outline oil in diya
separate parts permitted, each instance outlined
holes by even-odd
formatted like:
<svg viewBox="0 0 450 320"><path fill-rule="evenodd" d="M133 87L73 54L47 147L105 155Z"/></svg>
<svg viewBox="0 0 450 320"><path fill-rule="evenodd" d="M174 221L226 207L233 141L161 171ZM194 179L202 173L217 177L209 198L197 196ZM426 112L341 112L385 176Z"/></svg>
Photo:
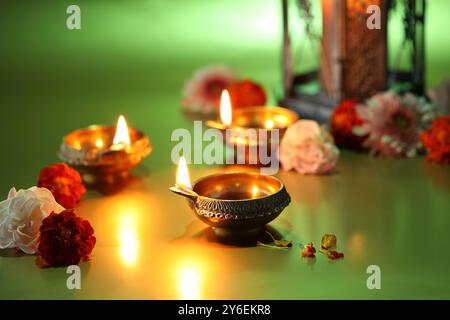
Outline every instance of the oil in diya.
<svg viewBox="0 0 450 320"><path fill-rule="evenodd" d="M239 172L210 175L199 180L192 186L189 177L186 161L183 156L179 161L176 186L169 189L173 192L187 198L189 206L197 217L212 228L217 236L221 238L240 237L252 237L261 234L267 224L279 216L284 209L289 205L291 199L283 183L277 178L256 173Z"/></svg>
<svg viewBox="0 0 450 320"><path fill-rule="evenodd" d="M285 108L281 107L258 106L242 108L233 111L229 94L227 90L223 90L221 98L220 113L220 121L208 121L206 126L220 130L223 138L227 145L233 152L233 164L255 165L261 167L267 166L276 155L279 143L285 132L289 126L298 120L297 114Z"/></svg>
<svg viewBox="0 0 450 320"><path fill-rule="evenodd" d="M152 147L148 138L144 133L139 130L128 127L124 116L120 116L118 121L117 126L100 126L96 125L86 128L73 131L66 135L63 139L59 152L60 159L79 171L85 184L90 189L94 189L106 193L112 193L117 191L124 187L129 179L131 170L140 164L144 158L148 156L152 151Z"/></svg>

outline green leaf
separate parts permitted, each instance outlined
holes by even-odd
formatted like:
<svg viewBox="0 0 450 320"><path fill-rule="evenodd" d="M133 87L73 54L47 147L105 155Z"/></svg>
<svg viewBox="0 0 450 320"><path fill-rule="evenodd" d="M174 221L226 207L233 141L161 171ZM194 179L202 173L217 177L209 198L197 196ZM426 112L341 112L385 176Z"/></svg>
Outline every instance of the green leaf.
<svg viewBox="0 0 450 320"><path fill-rule="evenodd" d="M267 244L266 244L259 241L257 243L258 246L262 246L277 249L290 249L288 248L292 247L292 241L288 240L273 240L275 241Z"/></svg>

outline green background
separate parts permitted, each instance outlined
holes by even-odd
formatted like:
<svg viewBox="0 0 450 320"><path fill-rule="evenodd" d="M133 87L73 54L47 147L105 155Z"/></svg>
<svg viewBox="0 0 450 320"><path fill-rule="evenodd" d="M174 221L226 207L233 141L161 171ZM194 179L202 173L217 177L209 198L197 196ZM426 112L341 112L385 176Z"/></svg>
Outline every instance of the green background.
<svg viewBox="0 0 450 320"><path fill-rule="evenodd" d="M142 129L149 134L155 147L154 155L147 160L150 166L170 166L170 150L172 146L168 141L173 128L192 125L179 116L182 86L195 70L206 65L221 63L234 67L242 75L260 81L271 93L280 85L281 71L281 0L217 0L213 1L191 0L120 1L116 0L56 1L2 0L0 6L0 32L1 36L0 59L0 111L1 118L0 135L2 150L0 174L0 194L6 194L10 186L26 187L33 184L40 167L57 160L55 155L62 136L70 130L95 123L112 125L120 113L124 113L131 125ZM450 0L430 0L428 4L427 29L427 83L433 87L450 74L450 44L448 40ZM70 31L66 27L66 7L74 3L81 7L82 29ZM401 31L396 29L393 37Z"/></svg>
<svg viewBox="0 0 450 320"><path fill-rule="evenodd" d="M221 278L212 272L205 276L204 298L449 298L449 190L450 172L448 167L428 164L423 158L405 160L373 158L363 154L343 152L335 174L329 177L304 177L291 172L280 173L294 201L274 224L284 236L297 242L318 241L324 232L336 231L346 259L331 264L321 255L313 266L300 261L298 246L288 253L257 248L226 249L205 242L195 231L204 228L189 212L185 203L168 192L167 188L173 183L175 170L170 158L171 147L170 136L174 128L192 127L192 122L180 113L181 90L186 80L200 67L220 63L233 67L243 75L261 82L272 93L281 84L281 39L280 0L175 0L121 1L115 0L45 1L1 0L0 5L0 147L0 195L6 196L10 187L27 188L35 184L40 169L58 160L56 154L63 135L74 129L92 124L114 124L119 114L124 113L130 125L141 129L149 135L155 151L143 162L149 176L141 183L112 198L89 192L78 214L89 218L95 229L98 240L93 261L82 265L83 272L89 271L81 292L68 291L65 287L65 269L41 269L36 267L34 257L14 258L0 257L0 298L177 298L168 270L183 256L198 255L211 270L220 270ZM448 40L450 0L429 0L427 20L427 84L433 87L450 74L450 44ZM137 201L141 257L134 269L127 269L116 255L115 220L120 221L122 212L116 208ZM382 265L383 291L371 291L366 288L366 267L371 264ZM66 6L76 3L81 7L82 30L69 31L66 27ZM191 174L193 179L222 169L192 167ZM399 31L398 27L390 40L395 43Z"/></svg>

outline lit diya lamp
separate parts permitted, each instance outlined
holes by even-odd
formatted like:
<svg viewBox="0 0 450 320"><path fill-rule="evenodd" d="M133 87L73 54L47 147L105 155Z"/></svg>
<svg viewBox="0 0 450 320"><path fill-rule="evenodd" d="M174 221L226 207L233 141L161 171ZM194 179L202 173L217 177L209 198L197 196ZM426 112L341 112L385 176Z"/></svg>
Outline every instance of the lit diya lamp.
<svg viewBox="0 0 450 320"><path fill-rule="evenodd" d="M281 107L276 107L260 106L241 108L233 111L229 94L227 90L223 90L221 98L220 113L220 121L208 121L207 126L221 131L227 145L235 150L234 156L236 161L237 152L241 150L245 150L245 160L243 164L263 166L266 165L260 162L260 149L265 148L266 155L270 157L272 150L272 145L277 146L289 126L297 121L298 117L296 113L285 108ZM250 155L252 150L257 156L252 159ZM226 139L228 130L230 133Z"/></svg>
<svg viewBox="0 0 450 320"><path fill-rule="evenodd" d="M266 224L277 218L289 203L291 199L283 183L275 177L251 173L229 173L212 175L199 179L192 188L189 176L186 161L183 156L179 162L175 187L169 188L173 192L187 198L189 205L199 219L213 228L217 236L256 235L262 232Z"/></svg>
<svg viewBox="0 0 450 320"><path fill-rule="evenodd" d="M141 163L143 159L151 153L152 147L148 138L141 131L132 128L128 128L125 118L121 115L116 126L91 126L87 128L75 130L71 132L63 138L63 142L60 148L59 155L60 159L64 161L80 172L87 187L92 189L96 189L103 192L113 192L121 188L127 182L130 175L130 171Z"/></svg>

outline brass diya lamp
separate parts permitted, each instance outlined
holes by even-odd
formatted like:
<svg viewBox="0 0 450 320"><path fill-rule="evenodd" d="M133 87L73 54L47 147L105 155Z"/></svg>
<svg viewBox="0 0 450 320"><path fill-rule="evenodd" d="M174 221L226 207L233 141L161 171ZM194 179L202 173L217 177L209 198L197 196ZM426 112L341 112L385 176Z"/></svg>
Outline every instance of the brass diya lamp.
<svg viewBox="0 0 450 320"><path fill-rule="evenodd" d="M271 156L271 148L272 144L278 145L285 132L289 126L297 121L298 117L296 113L283 107L275 107L259 106L243 108L232 110L231 101L228 91L224 90L221 97L220 114L221 121L207 121L207 127L220 130L227 146L234 149L235 163L238 163L237 158L238 153L244 151L245 153L245 160L243 164L250 165L265 166L260 160L260 149L264 147L267 157ZM252 160L250 155L252 150L257 157ZM231 133L227 137L227 130Z"/></svg>
<svg viewBox="0 0 450 320"><path fill-rule="evenodd" d="M291 199L283 183L275 177L262 175L255 173L228 173L211 175L198 180L192 188L187 169L186 161L183 156L179 161L176 186L169 189L173 192L187 198L189 206L200 220L212 227L216 235L221 237L238 236L254 236L260 234L268 223L278 217L289 204Z"/></svg>
<svg viewBox="0 0 450 320"><path fill-rule="evenodd" d="M115 192L123 187L129 179L130 171L141 163L143 159L151 153L152 147L149 140L145 134L136 129L128 128L124 117L120 116L116 127L110 126L100 126L96 125L86 128L73 131L66 135L63 139L59 152L59 158L80 172L86 186L91 189L95 189L105 193Z"/></svg>

